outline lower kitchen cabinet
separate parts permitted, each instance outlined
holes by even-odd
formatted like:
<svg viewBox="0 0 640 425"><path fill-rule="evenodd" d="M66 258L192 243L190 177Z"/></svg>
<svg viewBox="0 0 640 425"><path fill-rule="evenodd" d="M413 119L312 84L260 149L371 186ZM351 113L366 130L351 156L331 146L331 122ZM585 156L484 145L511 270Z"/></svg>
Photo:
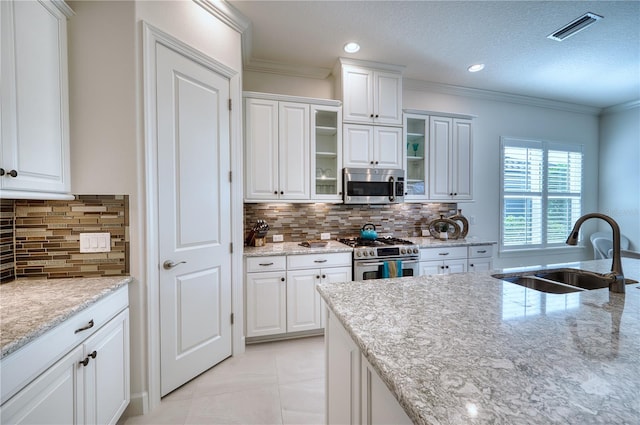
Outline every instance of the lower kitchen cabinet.
<svg viewBox="0 0 640 425"><path fill-rule="evenodd" d="M413 424L393 395L373 368L362 354L347 332L331 312L327 312L328 321L325 335L326 375L326 397L325 402L327 423L354 424Z"/></svg>
<svg viewBox="0 0 640 425"><path fill-rule="evenodd" d="M467 247L443 247L441 248L424 248L420 250L420 275L449 274L467 272Z"/></svg>
<svg viewBox="0 0 640 425"><path fill-rule="evenodd" d="M259 257L247 257L245 281L246 289L246 334L248 338L317 330L324 328L323 304L316 287L319 283L352 281L351 264L352 257L350 253L338 253Z"/></svg>
<svg viewBox="0 0 640 425"><path fill-rule="evenodd" d="M479 245L477 246L468 246L468 266L467 268L469 272L480 271L487 271L493 269L493 245Z"/></svg>
<svg viewBox="0 0 640 425"><path fill-rule="evenodd" d="M116 424L129 403L130 395L129 324L129 309L125 308L93 332L88 334L86 339L74 347L50 366L45 366L44 371L19 390L1 406L1 423L17 424ZM24 352L16 352L18 361L11 361L11 367L19 367L20 363L36 358L41 359L46 365L48 352L42 352L42 345L54 349L57 344L46 341L49 336L44 334L45 341L36 340L23 348ZM90 309L91 325L86 327L87 331L96 324L100 324L100 317L109 315L109 309L115 304L112 299L98 302ZM121 299L126 299L126 286L116 295ZM69 340L86 330L81 329L74 334L69 334ZM53 338L59 339L55 328ZM25 369L32 368L31 364L25 365ZM107 306L103 308L100 304L107 302Z"/></svg>

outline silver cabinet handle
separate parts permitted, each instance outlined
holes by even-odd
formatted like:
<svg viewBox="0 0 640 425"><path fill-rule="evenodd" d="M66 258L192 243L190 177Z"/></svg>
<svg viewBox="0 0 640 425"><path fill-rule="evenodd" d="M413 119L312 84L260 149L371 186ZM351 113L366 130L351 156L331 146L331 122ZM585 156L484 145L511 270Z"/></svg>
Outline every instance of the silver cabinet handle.
<svg viewBox="0 0 640 425"><path fill-rule="evenodd" d="M273 262L268 262L270 263L259 263L260 266L270 266L274 264Z"/></svg>
<svg viewBox="0 0 640 425"><path fill-rule="evenodd" d="M449 255L449 252L445 252L443 253L439 253L440 256L444 256Z"/></svg>
<svg viewBox="0 0 640 425"><path fill-rule="evenodd" d="M183 264L187 262L186 261L182 261L175 263L174 262L170 260L166 260L163 264L163 268L166 270L169 270L179 265L179 264Z"/></svg>
<svg viewBox="0 0 640 425"><path fill-rule="evenodd" d="M325 259L323 260L314 260L315 263L324 263L328 261Z"/></svg>

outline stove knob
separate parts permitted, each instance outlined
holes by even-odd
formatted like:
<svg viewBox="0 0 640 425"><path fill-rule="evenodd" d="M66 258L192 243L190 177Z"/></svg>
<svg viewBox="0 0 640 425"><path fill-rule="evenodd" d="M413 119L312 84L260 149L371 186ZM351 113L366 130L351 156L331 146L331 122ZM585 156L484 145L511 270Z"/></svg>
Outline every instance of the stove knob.
<svg viewBox="0 0 640 425"><path fill-rule="evenodd" d="M400 253L404 255L405 254L407 253L405 248L402 248L400 251Z"/></svg>
<svg viewBox="0 0 640 425"><path fill-rule="evenodd" d="M372 251L374 250L370 251L369 255L372 257L376 256L375 255L374 251Z"/></svg>
<svg viewBox="0 0 640 425"><path fill-rule="evenodd" d="M364 257L368 256L368 252L366 251L364 251L363 254L363 256L366 256Z"/></svg>
<svg viewBox="0 0 640 425"><path fill-rule="evenodd" d="M360 251L359 251L354 254L358 257L360 257L362 255Z"/></svg>
<svg viewBox="0 0 640 425"><path fill-rule="evenodd" d="M413 251L414 254L418 254L419 253L419 249L418 248L414 248Z"/></svg>

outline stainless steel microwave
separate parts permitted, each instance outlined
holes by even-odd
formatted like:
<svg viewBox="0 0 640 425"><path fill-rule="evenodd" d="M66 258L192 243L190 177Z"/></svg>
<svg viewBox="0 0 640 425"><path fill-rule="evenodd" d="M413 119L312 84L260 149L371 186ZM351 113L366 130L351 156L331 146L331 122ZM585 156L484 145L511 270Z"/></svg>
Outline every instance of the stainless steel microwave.
<svg viewBox="0 0 640 425"><path fill-rule="evenodd" d="M345 204L389 204L400 203L404 201L404 171L396 169L360 168L343 168L343 200Z"/></svg>

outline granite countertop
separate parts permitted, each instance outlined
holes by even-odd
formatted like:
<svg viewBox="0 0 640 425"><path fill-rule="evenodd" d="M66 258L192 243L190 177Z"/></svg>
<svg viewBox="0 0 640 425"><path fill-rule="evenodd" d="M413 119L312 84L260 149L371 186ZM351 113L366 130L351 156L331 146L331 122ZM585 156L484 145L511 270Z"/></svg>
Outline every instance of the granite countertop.
<svg viewBox="0 0 640 425"><path fill-rule="evenodd" d="M253 257L277 255L293 255L340 252L352 252L354 249L335 240L329 240L326 247L314 248L309 248L301 246L299 242L268 243L261 247L244 247L244 257ZM406 239L416 244L421 248L468 246L492 244L496 244L496 241L483 241L476 238L472 238L443 241L428 237L407 237Z"/></svg>
<svg viewBox="0 0 640 425"><path fill-rule="evenodd" d="M318 285L320 294L411 418L417 424L544 424L555 423L588 424L638 424L640 415L640 284L626 285L626 294L611 293L606 289L559 295L543 293L492 278L490 271L458 274ZM569 266L597 272L609 272L611 259L573 263ZM640 281L640 260L623 257L623 269L626 277Z"/></svg>
<svg viewBox="0 0 640 425"><path fill-rule="evenodd" d="M132 277L122 276L115 277L77 278L25 280L18 280L0 285L0 330L1 358L7 356L72 316L90 306L94 303L131 282Z"/></svg>

